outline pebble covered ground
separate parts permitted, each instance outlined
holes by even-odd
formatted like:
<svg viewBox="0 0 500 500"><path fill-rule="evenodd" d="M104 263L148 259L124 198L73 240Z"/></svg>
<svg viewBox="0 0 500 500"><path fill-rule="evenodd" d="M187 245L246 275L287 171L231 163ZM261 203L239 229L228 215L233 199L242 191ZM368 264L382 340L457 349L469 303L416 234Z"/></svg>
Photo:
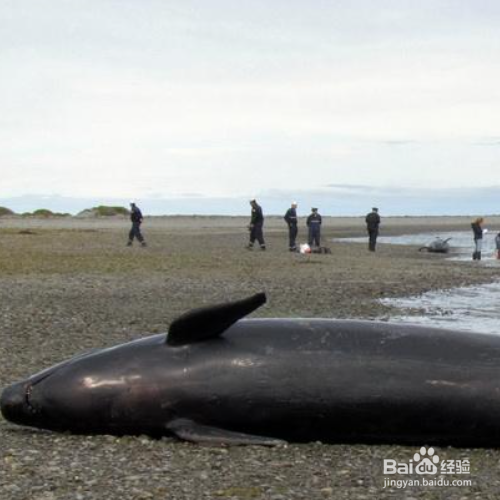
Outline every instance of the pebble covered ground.
<svg viewBox="0 0 500 500"><path fill-rule="evenodd" d="M227 224L223 219L193 218L186 222L165 218L143 226L149 247L125 247L128 221L118 219L111 221L86 220L61 223L10 220L0 224L0 388L86 349L108 346L167 330L170 321L190 308L244 297L265 289L269 303L254 314L261 317L324 317L389 319L393 311L377 302L381 297L410 295L434 289L491 281L500 277L500 269L473 264L447 261L441 256L417 252L415 248L384 245L375 255L368 253L364 244L328 242L333 254L305 256L288 253L285 232L281 224L269 224L267 252L245 250L247 236L243 220ZM463 449L435 447L441 459L470 459L472 486L384 488L383 458L408 461L416 450L412 447L351 445L295 444L273 448L251 446L227 448L199 446L165 438L157 441L148 437L78 436L18 427L0 418L0 499L52 500L131 499L295 499L474 498L483 499L500 497L500 452L493 449ZM324 230L325 241L333 236L362 234L362 225L343 223L340 229L327 219ZM386 224L387 232L405 232L404 224ZM462 475L447 479L465 479Z"/></svg>

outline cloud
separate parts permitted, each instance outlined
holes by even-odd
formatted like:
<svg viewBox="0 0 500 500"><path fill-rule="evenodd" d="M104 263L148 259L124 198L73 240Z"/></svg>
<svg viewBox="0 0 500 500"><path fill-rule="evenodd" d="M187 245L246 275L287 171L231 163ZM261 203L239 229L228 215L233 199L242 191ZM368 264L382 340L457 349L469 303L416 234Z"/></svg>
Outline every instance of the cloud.
<svg viewBox="0 0 500 500"><path fill-rule="evenodd" d="M388 146L392 146L397 147L414 145L418 143L418 141L414 140L406 140L402 139L400 140L391 140L381 141L381 143L386 145Z"/></svg>
<svg viewBox="0 0 500 500"><path fill-rule="evenodd" d="M500 137L492 137L490 138L485 138L472 143L476 146L487 146L485 147L494 146L500 146Z"/></svg>
<svg viewBox="0 0 500 500"><path fill-rule="evenodd" d="M495 184L498 174L498 140L500 44L496 28L500 9L492 2L482 2L480 8L461 2L459 7L443 2L334 2L318 0L313 9L296 0L254 1L241 6L225 0L204 3L194 0L130 2L89 0L85 5L73 0L52 7L48 1L0 2L0 31L2 39L0 94L0 162L3 171L0 195L11 197L36 189L46 192L54 190L70 198L147 196L152 191L164 197L179 197L190 191L210 198L243 196L275 185L282 189L317 189L333 178L338 186L364 184L375 194L377 186L450 186Z"/></svg>

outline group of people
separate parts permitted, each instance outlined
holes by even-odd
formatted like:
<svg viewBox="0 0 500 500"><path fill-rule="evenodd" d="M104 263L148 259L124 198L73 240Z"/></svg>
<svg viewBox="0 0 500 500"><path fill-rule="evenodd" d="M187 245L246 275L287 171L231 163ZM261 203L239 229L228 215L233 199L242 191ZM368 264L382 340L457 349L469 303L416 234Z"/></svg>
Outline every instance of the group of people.
<svg viewBox="0 0 500 500"><path fill-rule="evenodd" d="M247 248L253 249L255 241L258 241L261 251L266 249L263 233L263 228L264 218L262 209L255 199L250 200L251 210L251 218L249 226L250 234L250 239ZM308 217L306 222L309 234L308 239L308 243L310 247L315 246L320 247L321 241L321 230L322 218L317 208L312 208L311 213ZM298 233L298 229L297 202L293 202L285 214L284 219L288 226L289 230L289 251L297 251L297 246L296 241Z"/></svg>
<svg viewBox="0 0 500 500"><path fill-rule="evenodd" d="M263 231L264 217L262 208L254 198L250 201L251 209L251 217L249 226L250 236L247 248L251 250L257 240L261 250L266 249ZM305 222L308 229L308 246L312 247L321 247L321 233L322 217L319 213L318 208L313 207ZM284 219L288 227L289 245L289 250L293 252L297 251L298 221L297 210L298 202L292 202L291 206L284 215ZM141 246L145 247L146 243L140 229L143 219L142 212L133 201L130 205L130 216L132 224L127 245L132 247L134 239L137 239ZM367 214L365 219L368 235L368 250L375 253L381 219L377 208L373 207L371 212ZM471 225L475 247L472 256L472 260L481 260L482 252L483 235L487 230L483 229L484 218L478 217ZM500 231L495 238L497 257L500 260Z"/></svg>
<svg viewBox="0 0 500 500"><path fill-rule="evenodd" d="M318 208L313 207L310 214L307 218L306 223L308 230L308 244L311 248L312 246L321 247L321 233L322 217L319 213ZM298 219L296 210L298 205L297 202L293 202L291 206L284 215L284 219L289 229L289 251L297 251L296 239L298 234Z"/></svg>
<svg viewBox="0 0 500 500"><path fill-rule="evenodd" d="M250 236L249 242L247 248L251 250L257 240L261 250L265 250L266 248L263 232L264 218L262 208L255 199L250 200L251 210L251 217L249 226ZM319 248L321 245L321 233L322 217L319 213L318 208L313 207L310 214L307 218L306 223L308 230L308 244L310 248L315 247ZM146 243L140 229L143 219L142 212L133 201L130 205L130 217L132 224L129 234L127 246L132 246L135 239L145 248ZM289 234L289 250L294 252L298 250L296 241L298 233L298 229L297 202L293 202L285 214L284 219L288 226ZM375 206L370 213L366 217L366 221L369 238L369 250L374 252L380 223L380 218L378 210Z"/></svg>
<svg viewBox="0 0 500 500"><path fill-rule="evenodd" d="M265 250L266 248L263 232L264 217L262 208L255 199L250 200L251 212L251 217L249 226L250 236L249 242L247 248L251 250L257 240L261 250ZM319 213L317 207L312 207L310 215L306 218L306 225L308 229L308 243L309 247L321 248L321 233L322 217ZM297 212L298 202L292 202L291 207L285 212L284 219L288 226L289 240L289 249L292 253L297 251L298 219ZM374 207L370 213L366 216L365 220L369 237L369 250L374 252L376 248L376 243L381 219L378 213L378 208Z"/></svg>

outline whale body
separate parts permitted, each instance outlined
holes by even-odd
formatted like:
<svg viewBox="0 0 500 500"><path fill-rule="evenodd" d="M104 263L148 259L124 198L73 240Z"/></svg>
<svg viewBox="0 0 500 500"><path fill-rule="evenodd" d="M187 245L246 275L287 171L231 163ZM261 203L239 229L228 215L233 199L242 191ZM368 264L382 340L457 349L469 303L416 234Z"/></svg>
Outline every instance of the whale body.
<svg viewBox="0 0 500 500"><path fill-rule="evenodd" d="M450 252L450 246L448 242L453 238L442 239L442 238L438 237L428 245L420 248L419 251L425 250L431 253L443 253L445 254Z"/></svg>
<svg viewBox="0 0 500 500"><path fill-rule="evenodd" d="M500 337L382 322L318 319L240 319L266 301L262 293L241 301L197 310L174 320L168 332L81 355L47 369L4 389L0 403L3 416L13 423L59 431L86 433L173 435L192 442L272 445L287 441L301 442L360 443L448 444L462 446L494 446L500 444Z"/></svg>

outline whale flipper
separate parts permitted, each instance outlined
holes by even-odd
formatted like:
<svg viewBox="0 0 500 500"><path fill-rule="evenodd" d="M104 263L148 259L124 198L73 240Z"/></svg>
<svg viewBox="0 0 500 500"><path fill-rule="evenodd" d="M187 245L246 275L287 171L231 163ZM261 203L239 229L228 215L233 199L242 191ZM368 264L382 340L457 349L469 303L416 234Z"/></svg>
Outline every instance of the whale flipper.
<svg viewBox="0 0 500 500"><path fill-rule="evenodd" d="M269 437L236 432L205 425L198 424L192 420L180 418L172 421L166 425L166 429L182 440L188 441L200 444L223 445L249 445L272 446L285 445L286 441Z"/></svg>
<svg viewBox="0 0 500 500"><path fill-rule="evenodd" d="M166 340L166 344L174 346L178 346L206 340L220 336L223 332L240 319L251 313L266 302L266 297L265 293L259 293L245 299L227 304L223 304L201 308L190 311L176 319L170 326Z"/></svg>

